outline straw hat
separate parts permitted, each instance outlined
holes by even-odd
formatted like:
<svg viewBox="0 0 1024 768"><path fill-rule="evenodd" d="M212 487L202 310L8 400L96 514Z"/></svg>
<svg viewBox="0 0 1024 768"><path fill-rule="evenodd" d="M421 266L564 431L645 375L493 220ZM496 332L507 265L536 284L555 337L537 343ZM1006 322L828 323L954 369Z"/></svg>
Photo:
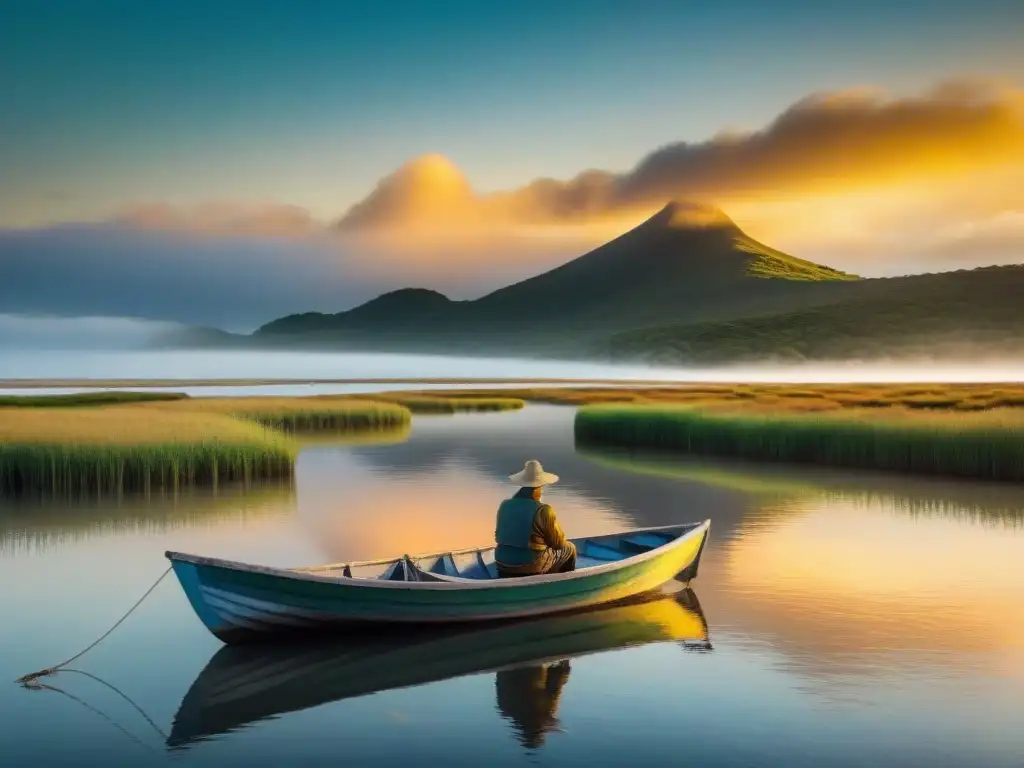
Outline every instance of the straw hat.
<svg viewBox="0 0 1024 768"><path fill-rule="evenodd" d="M525 463L523 470L515 474L508 476L511 481L523 487L529 487L534 488L555 483L560 478L556 475L544 471L542 466L539 461L534 460L530 460Z"/></svg>

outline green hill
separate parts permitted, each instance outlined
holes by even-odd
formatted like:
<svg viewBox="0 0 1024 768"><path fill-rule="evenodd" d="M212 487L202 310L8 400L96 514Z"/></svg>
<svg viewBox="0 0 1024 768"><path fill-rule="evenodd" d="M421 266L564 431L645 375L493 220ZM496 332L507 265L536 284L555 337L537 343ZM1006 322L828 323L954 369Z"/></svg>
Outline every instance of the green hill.
<svg viewBox="0 0 1024 768"><path fill-rule="evenodd" d="M340 331L371 331L387 327L403 328L450 309L454 303L441 293L429 289L405 288L384 294L351 310L330 314L313 312L287 316L264 325L256 332L261 335L283 335L315 333L331 330Z"/></svg>
<svg viewBox="0 0 1024 768"><path fill-rule="evenodd" d="M566 264L471 301L452 301L436 291L409 288L385 294L356 308L335 314L307 313L280 318L260 328L248 342L262 346L376 350L650 361L663 363L865 358L909 355L971 357L981 350L1020 351L1024 319L1019 303L1024 293L1024 267L993 268L885 279L865 279L785 254L751 238L720 210L698 204L673 202L636 228Z"/></svg>
<svg viewBox="0 0 1024 768"><path fill-rule="evenodd" d="M742 317L728 321L677 324L634 330L617 334L592 349L594 355L618 360L638 360L662 363L703 362L883 359L890 357L969 358L987 354L1024 353L1024 310L1020 307L1024 291L1024 266L1008 266L897 278L864 280L851 289L851 295L826 304L780 312Z"/></svg>
<svg viewBox="0 0 1024 768"><path fill-rule="evenodd" d="M678 322L722 319L745 313L783 309L812 291L827 298L831 290L859 278L784 254L754 241L717 209L692 204L671 203L644 223L600 247L557 268L471 301L453 302L438 293L415 288L393 292L348 311L335 314L306 313L278 319L260 328L255 334L260 343L291 346L386 347L396 349L486 350L499 343L505 348L568 354L583 341L591 343L628 329Z"/></svg>

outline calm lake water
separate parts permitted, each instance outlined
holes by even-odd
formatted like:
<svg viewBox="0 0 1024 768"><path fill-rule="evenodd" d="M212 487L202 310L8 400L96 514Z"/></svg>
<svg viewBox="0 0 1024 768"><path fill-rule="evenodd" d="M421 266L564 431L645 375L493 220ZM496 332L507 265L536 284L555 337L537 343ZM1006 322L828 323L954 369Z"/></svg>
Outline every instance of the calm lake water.
<svg viewBox="0 0 1024 768"><path fill-rule="evenodd" d="M200 624L170 575L117 631L74 666L96 677L69 673L43 679L63 692L0 685L0 763L14 765L401 765L410 760L429 765L1019 766L1024 756L1024 488L871 474L585 452L573 446L571 409L535 405L516 413L417 418L407 440L390 444L312 444L301 453L294 486L90 505L3 506L0 512L0 676L8 679L63 660L103 633L167 567L162 552L171 549L284 566L474 545L491 540L494 508L510 489L504 478L533 456L564 479L547 493L571 536L712 518L711 540L692 590L580 620L553 619L514 634L469 633L433 641L396 634L369 644L312 645L282 650L226 651Z"/></svg>

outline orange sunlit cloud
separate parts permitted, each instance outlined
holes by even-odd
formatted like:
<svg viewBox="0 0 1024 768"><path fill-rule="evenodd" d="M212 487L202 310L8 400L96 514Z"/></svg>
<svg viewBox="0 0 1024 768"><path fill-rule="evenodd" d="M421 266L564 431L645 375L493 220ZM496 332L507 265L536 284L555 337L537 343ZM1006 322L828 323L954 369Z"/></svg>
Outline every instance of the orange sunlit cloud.
<svg viewBox="0 0 1024 768"><path fill-rule="evenodd" d="M715 202L753 235L804 256L856 270L858 260L890 260L894 252L925 267L933 259L940 269L951 268L944 261L985 260L990 251L1011 259L1019 246L1024 254L1024 234L1013 223L1024 211L1019 191L1024 183L1024 91L1005 83L977 80L948 82L917 96L896 98L868 89L813 94L791 105L759 132L721 134L701 143L677 142L652 151L627 173L588 170L569 180L539 179L517 189L480 194L453 161L434 153L415 158L389 175L334 222L315 222L303 209L275 204L242 206L223 203L184 210L150 205L128 213L122 220L142 226L264 236L329 238L360 268L370 272L406 267L436 272L468 264L499 268L504 264L558 262L629 229L672 198Z"/></svg>

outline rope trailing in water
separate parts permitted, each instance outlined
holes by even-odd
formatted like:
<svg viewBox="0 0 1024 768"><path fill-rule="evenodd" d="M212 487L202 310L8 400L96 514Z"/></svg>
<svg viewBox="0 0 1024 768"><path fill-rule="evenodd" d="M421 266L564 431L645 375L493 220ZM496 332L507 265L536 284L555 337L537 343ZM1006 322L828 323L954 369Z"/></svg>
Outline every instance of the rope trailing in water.
<svg viewBox="0 0 1024 768"><path fill-rule="evenodd" d="M20 677L15 682L25 687L40 686L37 682L39 678L53 674L84 655L101 642L108 636L137 609L173 568L168 567L159 578L155 581L141 598L111 627L98 639L74 656L56 665Z"/></svg>
<svg viewBox="0 0 1024 768"><path fill-rule="evenodd" d="M161 754L155 749L141 740L141 739L128 731L105 713L76 696L58 687L43 683L35 682L30 687L36 690L44 690L56 692L61 694L76 702L92 712L98 715L112 725L116 729L147 750L156 754Z"/></svg>

